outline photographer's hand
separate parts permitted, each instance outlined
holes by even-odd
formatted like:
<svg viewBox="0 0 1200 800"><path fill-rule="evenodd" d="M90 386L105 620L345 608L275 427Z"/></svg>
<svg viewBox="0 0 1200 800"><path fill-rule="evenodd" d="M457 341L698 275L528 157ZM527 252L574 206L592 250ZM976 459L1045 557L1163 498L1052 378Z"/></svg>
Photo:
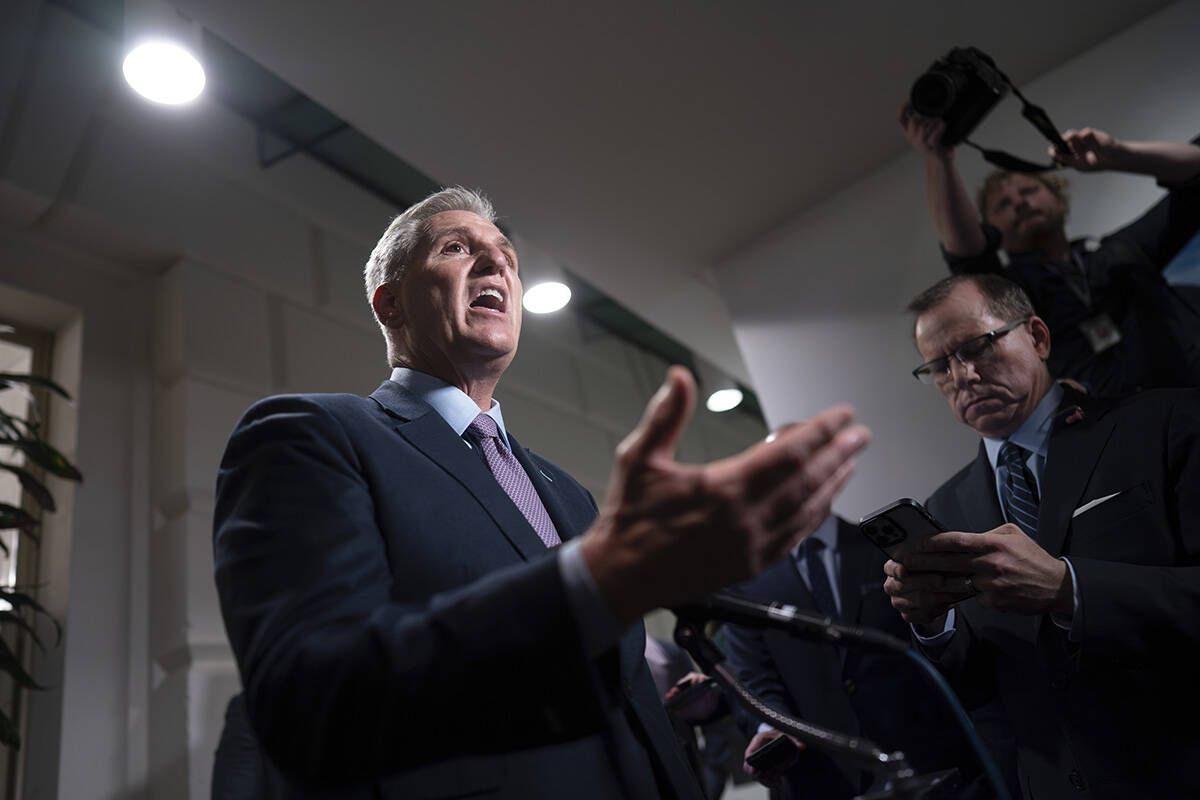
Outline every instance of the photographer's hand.
<svg viewBox="0 0 1200 800"><path fill-rule="evenodd" d="M1147 175L1167 184L1185 182L1200 174L1200 147L1192 143L1128 141L1118 139L1103 131L1091 128L1065 131L1062 135L1069 148L1069 152L1064 153L1052 147L1049 154L1063 164L1084 172L1108 170Z"/></svg>
<svg viewBox="0 0 1200 800"><path fill-rule="evenodd" d="M982 253L986 247L986 240L980 226L978 214L954 164L953 148L942 146L941 139L945 126L943 119L924 116L914 111L907 100L900 108L898 123L911 146L924 157L929 214L942 245L947 252L959 256L973 256Z"/></svg>
<svg viewBox="0 0 1200 800"><path fill-rule="evenodd" d="M1116 139L1106 132L1091 128L1085 128L1077 131L1073 129L1063 132L1062 137L1069 149L1066 153L1054 146L1049 147L1050 155L1064 165L1084 172L1120 169L1125 150L1123 143Z"/></svg>
<svg viewBox="0 0 1200 800"><path fill-rule="evenodd" d="M945 122L940 118L924 116L913 109L910 102L905 101L899 111L898 122L910 146L927 159L932 159L944 162L953 162L953 148L942 146L941 139L945 129Z"/></svg>

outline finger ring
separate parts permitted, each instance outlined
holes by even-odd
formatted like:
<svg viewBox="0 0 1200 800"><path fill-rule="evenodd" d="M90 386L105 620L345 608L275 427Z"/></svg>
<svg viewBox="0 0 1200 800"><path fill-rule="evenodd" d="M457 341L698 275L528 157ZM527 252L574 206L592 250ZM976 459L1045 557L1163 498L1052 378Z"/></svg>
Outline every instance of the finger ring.
<svg viewBox="0 0 1200 800"><path fill-rule="evenodd" d="M968 575L965 579L965 584L968 591L972 594L976 594L977 592L973 582L973 576Z"/></svg>

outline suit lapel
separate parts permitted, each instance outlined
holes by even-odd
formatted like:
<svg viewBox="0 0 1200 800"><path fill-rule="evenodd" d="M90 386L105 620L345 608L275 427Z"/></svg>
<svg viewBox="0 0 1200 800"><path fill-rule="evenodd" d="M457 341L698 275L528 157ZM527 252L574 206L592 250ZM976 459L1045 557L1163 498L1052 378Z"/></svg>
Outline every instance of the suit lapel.
<svg viewBox="0 0 1200 800"><path fill-rule="evenodd" d="M448 473L472 494L518 552L527 560L545 555L546 548L525 518L497 482L480 457L459 437L433 408L392 381L386 381L370 396L390 414L399 420L393 429L415 448Z"/></svg>
<svg viewBox="0 0 1200 800"><path fill-rule="evenodd" d="M881 569L877 575L870 575L867 570L877 562L870 552L875 547L861 533L857 526L838 519L838 547L840 555L839 594L843 619L852 625L860 622L863 593L863 587L873 581L882 584L883 576Z"/></svg>
<svg viewBox="0 0 1200 800"><path fill-rule="evenodd" d="M517 440L509 433L509 441L515 456L528 476L542 501L560 537L564 542L582 533L576 524L573 524L559 492L550 478L540 468L533 459L528 450L519 444Z"/></svg>
<svg viewBox="0 0 1200 800"><path fill-rule="evenodd" d="M994 474L987 457L986 451L981 441L976 459L972 464L967 478L960 483L955 491L956 498L964 517L968 521L970 531L979 533L989 531L1003 524L1004 520L995 489Z"/></svg>
<svg viewBox="0 0 1200 800"><path fill-rule="evenodd" d="M1111 420L1104 419L1105 408L1084 398L1066 398L1064 404L1080 406L1082 418L1070 423L1058 416L1052 432L1047 454L1039 512L1038 544L1053 556L1061 555L1073 512L1079 503L1113 428Z"/></svg>

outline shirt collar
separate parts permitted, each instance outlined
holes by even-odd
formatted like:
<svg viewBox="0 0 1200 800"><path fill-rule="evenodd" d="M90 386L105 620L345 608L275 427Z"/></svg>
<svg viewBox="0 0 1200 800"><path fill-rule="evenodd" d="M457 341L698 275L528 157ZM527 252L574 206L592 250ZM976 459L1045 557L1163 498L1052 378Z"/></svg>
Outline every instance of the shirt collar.
<svg viewBox="0 0 1200 800"><path fill-rule="evenodd" d="M1048 451L1048 444L1053 424L1053 416L1063 397L1063 388L1055 382L1022 425L1005 439L984 437L983 441L992 470L996 469L1000 450L1005 441L1011 441L1024 449L1045 459Z"/></svg>
<svg viewBox="0 0 1200 800"><path fill-rule="evenodd" d="M820 540L824 544L826 549L832 552L837 549L838 537L838 528L836 515L831 514L818 527L811 536L805 538L814 538ZM804 538L793 548L792 552L795 557L799 557L800 548L803 543Z"/></svg>
<svg viewBox="0 0 1200 800"><path fill-rule="evenodd" d="M421 399L432 407L455 432L461 438L470 424L480 413L479 407L466 393L434 376L404 367L394 367L390 379ZM511 450L499 402L493 398L491 407L486 413L496 424L501 438Z"/></svg>

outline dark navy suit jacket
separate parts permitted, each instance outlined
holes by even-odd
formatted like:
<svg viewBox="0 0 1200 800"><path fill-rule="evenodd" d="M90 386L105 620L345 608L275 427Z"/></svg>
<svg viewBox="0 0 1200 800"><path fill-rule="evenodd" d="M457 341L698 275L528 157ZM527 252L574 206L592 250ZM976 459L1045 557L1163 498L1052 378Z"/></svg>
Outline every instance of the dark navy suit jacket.
<svg viewBox="0 0 1200 800"><path fill-rule="evenodd" d="M728 632L728 663L748 688L777 710L846 734L865 736L888 751L902 750L921 771L954 766L966 759L957 729L947 711L906 659L801 640L779 631L758 631L730 625ZM893 608L883 589L885 555L862 535L856 526L838 518L838 542L841 564L838 586L843 621L879 629L906 640L910 630ZM782 790L786 798L851 798L867 788L867 778L859 770L838 761L814 747L808 747L785 776ZM787 556L739 588L743 593L768 602L782 602L815 613L818 606L796 569L793 559Z"/></svg>
<svg viewBox="0 0 1200 800"><path fill-rule="evenodd" d="M481 460L431 407L388 380L369 398L347 395L280 396L262 401L247 411L232 435L219 472L215 516L216 580L227 630L242 675L249 716L268 754L288 775L297 796L406 798L475 796L496 798L656 796L698 797L698 789L679 751L643 660L644 632L640 623L600 659L585 656L557 563ZM564 541L584 531L595 517L595 505L587 491L556 466L524 449L510 436L513 452L527 471Z"/></svg>
<svg viewBox="0 0 1200 800"><path fill-rule="evenodd" d="M1042 484L1038 544L1054 556L1069 556L1077 579L1082 615L1081 637L1075 642L1048 617L997 612L971 600L958 606L955 635L940 662L968 704L998 697L1017 739L1021 786L1027 799L1068 797L1112 799L1200 796L1200 731L1196 723L1200 691L1195 675L1200 658L1200 391L1150 391L1111 403L1079 396L1068 390L1052 430ZM976 459L934 493L927 507L949 529L984 532L1003 524L991 468L982 445Z"/></svg>

